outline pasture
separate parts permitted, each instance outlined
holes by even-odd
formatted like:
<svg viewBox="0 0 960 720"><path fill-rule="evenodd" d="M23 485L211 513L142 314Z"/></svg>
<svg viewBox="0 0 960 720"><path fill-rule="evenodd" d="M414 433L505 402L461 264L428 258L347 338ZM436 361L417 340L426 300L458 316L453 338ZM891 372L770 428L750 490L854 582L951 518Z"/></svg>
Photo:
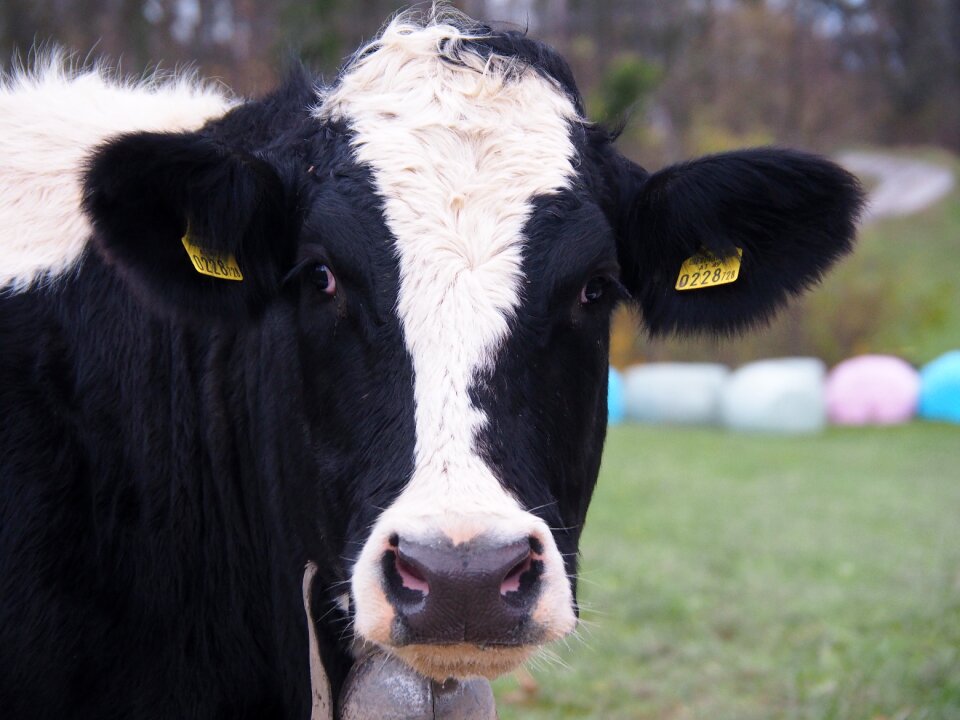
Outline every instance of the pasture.
<svg viewBox="0 0 960 720"><path fill-rule="evenodd" d="M889 429L831 429L818 437L788 438L626 425L610 429L600 480L584 533L581 597L584 607L581 637L532 668L539 690L523 693L514 677L497 682L500 718L552 718L762 720L935 720L960 719L960 427L918 423Z"/></svg>

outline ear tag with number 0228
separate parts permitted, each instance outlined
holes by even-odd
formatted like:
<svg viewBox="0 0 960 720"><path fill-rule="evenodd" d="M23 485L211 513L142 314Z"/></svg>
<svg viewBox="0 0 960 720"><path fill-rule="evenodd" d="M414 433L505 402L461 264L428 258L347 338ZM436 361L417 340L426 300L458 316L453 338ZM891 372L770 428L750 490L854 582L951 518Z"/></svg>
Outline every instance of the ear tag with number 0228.
<svg viewBox="0 0 960 720"><path fill-rule="evenodd" d="M225 280L242 281L243 276L237 263L232 254L220 255L208 252L192 243L187 233L182 237L182 243L196 271L201 274Z"/></svg>
<svg viewBox="0 0 960 720"><path fill-rule="evenodd" d="M736 254L726 258L719 258L705 250L688 259L682 264L675 287L679 291L694 290L731 283L738 279L743 253L742 248L736 248Z"/></svg>

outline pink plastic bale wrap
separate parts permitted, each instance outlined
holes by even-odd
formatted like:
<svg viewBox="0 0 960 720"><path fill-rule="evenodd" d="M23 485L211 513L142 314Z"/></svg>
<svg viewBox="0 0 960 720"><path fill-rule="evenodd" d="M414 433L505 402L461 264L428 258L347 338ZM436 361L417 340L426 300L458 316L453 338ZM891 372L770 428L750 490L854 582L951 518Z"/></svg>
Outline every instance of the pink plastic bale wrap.
<svg viewBox="0 0 960 720"><path fill-rule="evenodd" d="M910 365L898 357L878 355L865 355L849 359L837 365L829 374L826 381L825 397L829 422L840 425L888 425L908 422L916 413L920 388L919 373Z"/></svg>

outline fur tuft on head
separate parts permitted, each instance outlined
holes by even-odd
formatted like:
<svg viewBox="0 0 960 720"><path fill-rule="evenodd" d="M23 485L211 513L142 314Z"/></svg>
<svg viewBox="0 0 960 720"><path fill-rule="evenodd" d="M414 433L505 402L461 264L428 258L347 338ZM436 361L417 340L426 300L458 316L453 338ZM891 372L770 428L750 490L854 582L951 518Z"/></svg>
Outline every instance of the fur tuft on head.
<svg viewBox="0 0 960 720"><path fill-rule="evenodd" d="M483 77L482 85L487 97L493 98L504 83L520 80L532 71L558 89L573 103L580 118L585 114L570 68L562 58L546 46L529 40L522 31L496 29L477 21L445 3L435 3L427 10L415 8L398 13L383 28L376 38L359 49L343 67L339 79L321 103L327 110L327 114L338 115L333 109L343 80L349 76L358 77L371 65L389 75L399 67L382 67L382 57L389 56L402 63L413 61L437 61L452 67L469 70Z"/></svg>

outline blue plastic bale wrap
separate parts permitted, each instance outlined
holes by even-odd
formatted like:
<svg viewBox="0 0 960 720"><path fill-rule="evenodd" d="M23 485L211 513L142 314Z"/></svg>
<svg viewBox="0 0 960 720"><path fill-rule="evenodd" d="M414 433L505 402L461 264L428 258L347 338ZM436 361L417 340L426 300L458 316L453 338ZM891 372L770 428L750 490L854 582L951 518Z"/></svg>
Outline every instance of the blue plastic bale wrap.
<svg viewBox="0 0 960 720"><path fill-rule="evenodd" d="M920 397L918 414L926 419L960 423L960 350L954 350L939 357L922 368L920 372Z"/></svg>

